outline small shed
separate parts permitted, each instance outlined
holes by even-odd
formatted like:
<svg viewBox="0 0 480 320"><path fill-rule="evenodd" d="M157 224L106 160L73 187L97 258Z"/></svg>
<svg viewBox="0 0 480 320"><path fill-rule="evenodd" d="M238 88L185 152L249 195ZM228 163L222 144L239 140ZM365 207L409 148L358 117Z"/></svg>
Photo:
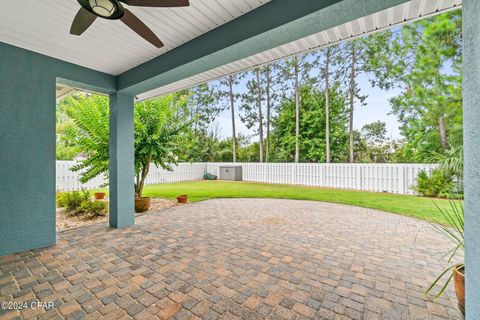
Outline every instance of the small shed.
<svg viewBox="0 0 480 320"><path fill-rule="evenodd" d="M242 181L242 166L238 165L225 165L219 167L219 179L221 180Z"/></svg>

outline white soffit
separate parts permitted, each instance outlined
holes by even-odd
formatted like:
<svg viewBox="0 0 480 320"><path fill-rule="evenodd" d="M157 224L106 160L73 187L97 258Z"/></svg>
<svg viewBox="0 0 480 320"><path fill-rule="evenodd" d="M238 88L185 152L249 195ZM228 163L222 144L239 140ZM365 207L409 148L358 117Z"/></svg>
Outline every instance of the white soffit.
<svg viewBox="0 0 480 320"><path fill-rule="evenodd" d="M456 8L461 6L461 0L413 0L388 9L350 22L333 28L298 40L264 52L245 58L179 81L138 95L137 100L143 100L189 88L199 84L220 78L226 75L241 72L270 62L288 57L299 53L306 52L337 43L348 39L358 37L370 33L383 30L396 25L422 18Z"/></svg>
<svg viewBox="0 0 480 320"><path fill-rule="evenodd" d="M164 53L252 10L271 0L190 0L191 5L187 7L175 8L148 8L125 6L142 20L165 44L164 48L157 49L131 30L121 22L102 19L97 19L89 29L80 36L69 35L70 26L80 6L76 0L0 0L0 41L49 56L113 75L117 75Z"/></svg>

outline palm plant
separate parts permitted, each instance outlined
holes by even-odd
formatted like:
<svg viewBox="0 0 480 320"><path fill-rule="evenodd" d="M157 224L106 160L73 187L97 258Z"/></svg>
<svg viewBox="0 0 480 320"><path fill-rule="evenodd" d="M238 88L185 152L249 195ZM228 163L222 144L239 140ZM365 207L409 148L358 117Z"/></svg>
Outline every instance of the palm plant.
<svg viewBox="0 0 480 320"><path fill-rule="evenodd" d="M452 242L454 245L451 250L446 253L444 257L446 257L449 263L452 263L455 256L459 253L464 251L464 209L462 201L449 201L450 207L446 209L442 209L435 203L436 206L441 215L447 223L447 225L432 223L432 227L442 235ZM426 294L430 293L438 284L442 284L440 290L435 294L435 298L439 297L443 294L454 275L453 271L458 270L464 270L464 263L459 264L453 264L441 273L426 290Z"/></svg>
<svg viewBox="0 0 480 320"><path fill-rule="evenodd" d="M435 163L439 163L440 169L447 174L452 176L456 178L457 191L462 192L463 190L463 179L464 157L464 150L463 145L451 144L448 150L447 148L443 153L434 152L430 160Z"/></svg>
<svg viewBox="0 0 480 320"><path fill-rule="evenodd" d="M459 145L451 144L450 148L444 152L445 153L437 158L441 166L441 168L450 172L455 176L460 178L463 177L464 157L464 150L463 145Z"/></svg>

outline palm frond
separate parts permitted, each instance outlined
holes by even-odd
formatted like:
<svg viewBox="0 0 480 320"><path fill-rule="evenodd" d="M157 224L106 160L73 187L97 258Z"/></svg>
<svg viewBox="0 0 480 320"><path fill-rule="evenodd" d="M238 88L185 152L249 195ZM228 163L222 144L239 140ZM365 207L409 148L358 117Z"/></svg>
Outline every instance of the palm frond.
<svg viewBox="0 0 480 320"><path fill-rule="evenodd" d="M450 264L460 251L464 251L464 209L462 201L456 201L450 200L448 209L442 208L436 203L434 203L441 216L447 224L446 225L439 223L430 223L433 228L440 234L450 241L455 244L453 248L444 255L444 256ZM445 291L453 276L452 270L457 266L453 265L444 270L432 283L425 292L427 294L433 291L437 284L441 282L450 271L450 275L446 279L439 291L435 294L434 298L440 297Z"/></svg>

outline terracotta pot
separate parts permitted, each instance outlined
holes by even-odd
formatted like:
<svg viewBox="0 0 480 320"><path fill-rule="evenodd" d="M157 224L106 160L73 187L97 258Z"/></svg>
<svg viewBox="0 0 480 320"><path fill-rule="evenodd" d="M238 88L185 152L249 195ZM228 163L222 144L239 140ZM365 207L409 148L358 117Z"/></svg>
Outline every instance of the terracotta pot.
<svg viewBox="0 0 480 320"><path fill-rule="evenodd" d="M458 302L458 306L463 315L465 315L465 283L464 266L465 265L462 264L455 266L453 270L454 276L454 282L455 290Z"/></svg>
<svg viewBox="0 0 480 320"><path fill-rule="evenodd" d="M179 204L180 203L187 203L188 199L188 196L186 195L181 195L176 197Z"/></svg>
<svg viewBox="0 0 480 320"><path fill-rule="evenodd" d="M101 200L105 198L106 193L104 192L96 192L95 191L94 196L96 200Z"/></svg>
<svg viewBox="0 0 480 320"><path fill-rule="evenodd" d="M142 197L138 198L135 198L135 212L137 212L138 213L147 211L150 207L151 203L151 198L149 197Z"/></svg>

